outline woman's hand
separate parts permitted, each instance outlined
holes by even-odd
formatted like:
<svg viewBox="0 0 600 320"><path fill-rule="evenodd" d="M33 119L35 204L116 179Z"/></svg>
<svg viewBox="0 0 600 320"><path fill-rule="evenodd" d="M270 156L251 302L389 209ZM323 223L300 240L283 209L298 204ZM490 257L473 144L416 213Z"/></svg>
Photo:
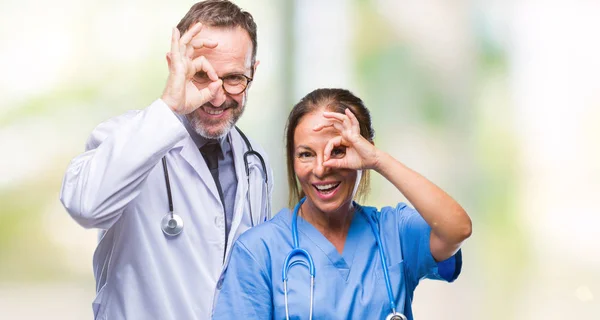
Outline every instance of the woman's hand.
<svg viewBox="0 0 600 320"><path fill-rule="evenodd" d="M328 142L325 148L324 153L323 165L334 168L361 169L374 169L378 163L378 149L360 134L360 128L358 120L352 112L347 108L344 114L333 112L324 112L323 115L328 121L313 128L315 132L331 126L341 134L333 138ZM340 157L332 156L332 151L340 147L345 148L345 156Z"/></svg>
<svg viewBox="0 0 600 320"><path fill-rule="evenodd" d="M204 56L196 56L196 52L203 48L214 48L219 44L215 41L206 39L193 39L202 30L202 23L197 23L181 36L177 28L173 28L171 43L171 50L167 54L167 59L169 70L169 74L166 85L161 98L173 111L179 114L189 114L205 103L211 100L222 85L222 80L219 79L215 71L208 61ZM205 88L199 89L191 82L194 75L199 72L205 72L212 82Z"/></svg>

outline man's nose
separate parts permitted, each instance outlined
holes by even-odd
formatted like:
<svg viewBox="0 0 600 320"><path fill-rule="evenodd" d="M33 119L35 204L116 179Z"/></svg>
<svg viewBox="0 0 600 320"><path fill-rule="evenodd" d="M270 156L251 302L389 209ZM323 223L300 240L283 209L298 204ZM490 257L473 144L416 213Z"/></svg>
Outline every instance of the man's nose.
<svg viewBox="0 0 600 320"><path fill-rule="evenodd" d="M208 102L212 105L216 107L221 106L226 100L226 94L223 88L224 87L220 87L215 94L213 98Z"/></svg>

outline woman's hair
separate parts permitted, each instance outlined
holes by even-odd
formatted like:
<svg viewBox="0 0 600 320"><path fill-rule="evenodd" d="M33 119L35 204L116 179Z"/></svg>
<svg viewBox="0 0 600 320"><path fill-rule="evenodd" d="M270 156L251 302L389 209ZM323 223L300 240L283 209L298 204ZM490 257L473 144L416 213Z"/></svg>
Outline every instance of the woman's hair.
<svg viewBox="0 0 600 320"><path fill-rule="evenodd" d="M357 97L349 91L344 89L334 89L327 88L323 89L317 89L311 92L304 97L294 106L289 115L285 129L287 168L289 195L289 204L292 208L305 194L299 185L294 169L294 134L295 130L302 118L307 114L322 109L343 114L347 107L355 115L359 123L360 129L360 134L370 142L373 143L374 135L374 130L372 127L370 113L361 99ZM367 196L370 184L369 177L369 170L364 170L356 195L357 201L362 200Z"/></svg>
<svg viewBox="0 0 600 320"><path fill-rule="evenodd" d="M233 28L240 27L248 33L252 43L252 67L255 63L257 50L257 26L251 14L243 10L235 4L227 0L205 0L197 3L192 6L187 13L181 20L177 26L182 36L195 23L200 22L211 27L228 28Z"/></svg>

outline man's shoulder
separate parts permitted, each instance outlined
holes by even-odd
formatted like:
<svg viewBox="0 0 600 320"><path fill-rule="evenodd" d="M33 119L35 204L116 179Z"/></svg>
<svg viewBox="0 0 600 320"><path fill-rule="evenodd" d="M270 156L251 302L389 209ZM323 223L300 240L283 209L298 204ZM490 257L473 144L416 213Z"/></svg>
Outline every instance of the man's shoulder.
<svg viewBox="0 0 600 320"><path fill-rule="evenodd" d="M86 150L95 149L103 141L115 131L119 126L135 117L135 116L141 112L141 110L130 110L124 113L110 118L102 122L95 127L90 135L86 144Z"/></svg>

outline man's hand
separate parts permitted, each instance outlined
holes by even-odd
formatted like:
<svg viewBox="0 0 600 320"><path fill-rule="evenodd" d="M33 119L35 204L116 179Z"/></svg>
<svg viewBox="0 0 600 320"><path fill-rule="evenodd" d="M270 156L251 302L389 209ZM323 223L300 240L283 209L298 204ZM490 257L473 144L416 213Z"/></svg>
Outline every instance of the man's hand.
<svg viewBox="0 0 600 320"><path fill-rule="evenodd" d="M167 59L169 70L169 74L166 85L161 98L173 111L179 114L189 114L205 103L213 99L218 90L222 85L222 80L220 80L210 63L202 56L194 57L194 52L202 48L214 48L219 44L215 41L207 39L192 39L199 33L202 28L202 23L195 23L180 39L180 34L177 28L173 28L171 44L171 50L167 54ZM192 83L192 79L197 72L204 72L212 82L205 88L199 89Z"/></svg>

